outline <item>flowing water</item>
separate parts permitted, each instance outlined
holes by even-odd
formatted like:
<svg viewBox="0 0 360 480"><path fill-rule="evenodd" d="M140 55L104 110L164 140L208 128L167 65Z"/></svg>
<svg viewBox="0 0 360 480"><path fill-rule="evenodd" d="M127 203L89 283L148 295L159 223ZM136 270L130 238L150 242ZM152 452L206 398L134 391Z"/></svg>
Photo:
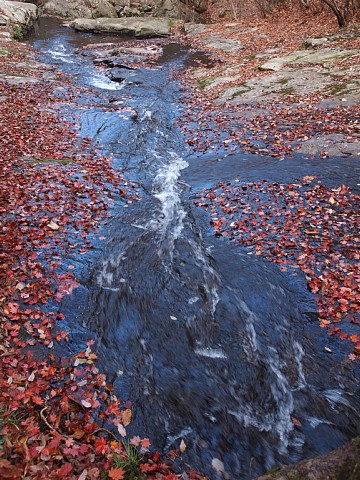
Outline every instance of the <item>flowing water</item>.
<svg viewBox="0 0 360 480"><path fill-rule="evenodd" d="M129 178L143 183L142 201L130 205L116 202L112 210L112 219L104 228L105 246L96 250L89 259L74 259L82 284L62 305L72 332L72 348L82 345L87 337L96 337L100 367L113 383L119 398L134 401L134 420L128 428L128 435L150 436L153 446L163 451L178 447L182 438L187 445L183 460L207 473L210 478L249 479L280 463L287 463L336 448L359 432L359 381L353 366L344 360L343 345L318 327L313 297L307 292L303 278L286 275L276 266L212 236L208 230L206 214L193 206L192 195L200 187L240 175L252 179L288 180L303 174L321 173L315 162L267 159L244 155L219 162L215 155L196 156L189 151L175 122L180 113L180 91L178 83L170 79L171 73L206 57L174 44L166 45L155 69L141 68L128 72L125 82L113 82L93 65L91 58L77 54L76 49L88 43L114 41L114 37L81 34L62 28L54 21L44 19L30 40L45 61L70 74L76 84L88 87L89 93L79 96L75 109L81 124L81 133L102 145L105 153L113 153L115 165ZM330 180L336 181L341 173L353 177L351 162L339 173L329 159L328 171ZM107 108L110 104L129 106L137 112L137 119ZM335 354L330 355L323 350L330 343Z"/></svg>

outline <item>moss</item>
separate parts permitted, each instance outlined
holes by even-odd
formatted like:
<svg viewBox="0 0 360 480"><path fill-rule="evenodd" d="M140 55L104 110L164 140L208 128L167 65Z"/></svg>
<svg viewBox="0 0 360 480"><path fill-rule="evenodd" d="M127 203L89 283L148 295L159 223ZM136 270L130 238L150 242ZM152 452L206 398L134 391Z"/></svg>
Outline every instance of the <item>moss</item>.
<svg viewBox="0 0 360 480"><path fill-rule="evenodd" d="M271 469L267 471L266 471L265 475L269 475L273 474L278 473L281 471L281 467L275 467Z"/></svg>
<svg viewBox="0 0 360 480"><path fill-rule="evenodd" d="M279 90L279 93L283 95L291 95L295 94L295 89L292 87L287 87L289 88L284 88Z"/></svg>
<svg viewBox="0 0 360 480"><path fill-rule="evenodd" d="M336 95L341 93L345 93L344 90L346 90L347 86L347 84L345 83L340 83L330 86L325 92L331 95Z"/></svg>
<svg viewBox="0 0 360 480"><path fill-rule="evenodd" d="M235 99L235 98L240 96L249 91L251 90L249 89L245 89L241 90L238 90L232 94L231 99Z"/></svg>
<svg viewBox="0 0 360 480"><path fill-rule="evenodd" d="M280 79L275 82L275 83L283 85L287 84L289 81L289 79L287 78L282 78L284 79Z"/></svg>
<svg viewBox="0 0 360 480"><path fill-rule="evenodd" d="M7 56L9 55L9 51L4 49L0 49L0 56Z"/></svg>
<svg viewBox="0 0 360 480"><path fill-rule="evenodd" d="M246 85L246 82L242 82L240 83L239 83L238 87L245 87L243 88L239 88L238 90L234 91L232 95L231 94L231 99L233 99L242 95L245 93L249 92L252 89Z"/></svg>
<svg viewBox="0 0 360 480"><path fill-rule="evenodd" d="M19 74L4 72L0 72L1 75L4 75L8 77L11 77L24 78L28 76L24 74Z"/></svg>
<svg viewBox="0 0 360 480"><path fill-rule="evenodd" d="M29 157L24 159L27 163L34 164L46 164L51 163L55 164L64 165L71 163L77 163L73 160L68 158L61 158L61 159L49 157L50 158L33 158Z"/></svg>
<svg viewBox="0 0 360 480"><path fill-rule="evenodd" d="M203 78L198 78L197 80L199 87L203 90L210 84L215 77L201 77Z"/></svg>

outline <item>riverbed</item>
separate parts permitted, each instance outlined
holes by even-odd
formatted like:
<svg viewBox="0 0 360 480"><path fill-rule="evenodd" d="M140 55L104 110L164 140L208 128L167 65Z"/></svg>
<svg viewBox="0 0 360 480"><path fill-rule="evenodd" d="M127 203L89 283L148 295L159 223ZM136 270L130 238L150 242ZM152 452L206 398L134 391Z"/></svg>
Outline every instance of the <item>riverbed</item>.
<svg viewBox="0 0 360 480"><path fill-rule="evenodd" d="M346 361L345 345L319 327L315 302L301 274L294 276L280 270L278 266L213 236L208 226L208 215L194 205L194 195L203 188L208 188L219 180L252 180L294 181L302 175L318 175L331 185L345 183L356 188L356 167L350 159L326 159L322 162L296 155L291 158L277 159L245 154L228 156L217 153L196 154L189 149L176 122L183 110L181 85L173 74L190 65L208 61L205 54L172 42L160 42L161 52L154 64L130 70L123 81L112 81L105 70L94 66L91 56L81 55L82 47L91 43L126 42L119 37L76 33L51 19L43 19L29 41L40 53L42 60L68 74L73 82L83 89L71 107L64 105L64 114L76 117L82 137L91 137L106 155L112 155L117 169L130 180L141 184L141 201L129 203L116 199L111 211L111 220L103 226L101 234L107 240L97 243L92 255L71 258L81 285L60 304L66 317L65 326L71 329L70 351L76 351L88 338L95 338L99 367L114 385L117 395L124 401L134 402L133 419L127 433L150 437L153 447L163 452L179 447L181 440L187 445L180 466L189 463L213 478L250 479L277 465L324 453L341 445L360 432L358 413L360 405L358 367Z"/></svg>

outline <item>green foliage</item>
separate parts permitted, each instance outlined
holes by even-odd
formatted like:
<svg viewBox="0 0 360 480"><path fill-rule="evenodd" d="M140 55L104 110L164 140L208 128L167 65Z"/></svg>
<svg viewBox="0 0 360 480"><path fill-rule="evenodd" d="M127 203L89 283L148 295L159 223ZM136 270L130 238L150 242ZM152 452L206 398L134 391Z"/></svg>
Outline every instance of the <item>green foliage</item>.
<svg viewBox="0 0 360 480"><path fill-rule="evenodd" d="M115 468L123 468L125 471L124 480L143 480L144 478L141 472L140 467L141 456L137 448L128 442L124 442L125 453L124 457L117 455L114 456L110 465Z"/></svg>
<svg viewBox="0 0 360 480"><path fill-rule="evenodd" d="M21 41L23 38L23 33L21 27L17 24L16 24L12 26L13 31L13 35L15 40Z"/></svg>

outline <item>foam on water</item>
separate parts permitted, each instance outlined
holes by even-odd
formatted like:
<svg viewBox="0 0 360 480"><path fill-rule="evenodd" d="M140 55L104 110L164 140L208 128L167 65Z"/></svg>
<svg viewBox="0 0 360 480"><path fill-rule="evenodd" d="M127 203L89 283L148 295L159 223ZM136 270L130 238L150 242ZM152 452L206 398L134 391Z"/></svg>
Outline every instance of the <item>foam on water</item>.
<svg viewBox="0 0 360 480"><path fill-rule="evenodd" d="M180 191L178 184L178 180L182 170L188 167L188 163L181 157L174 152L169 152L170 162L161 165L153 181L152 191L155 198L159 199L161 206L161 213L151 220L148 226L164 235L169 233L169 229L171 229L171 235L174 240L179 237L183 229L183 221L186 216L186 213L181 204ZM154 157L158 156L154 151Z"/></svg>
<svg viewBox="0 0 360 480"><path fill-rule="evenodd" d="M195 352L196 354L202 356L209 358L216 359L226 359L227 357L225 353L221 350L207 347L208 348L196 349Z"/></svg>
<svg viewBox="0 0 360 480"><path fill-rule="evenodd" d="M90 79L90 83L91 85L104 90L111 90L116 91L124 89L125 83L118 83L114 82L109 79L104 75L98 72L97 73L93 75Z"/></svg>

